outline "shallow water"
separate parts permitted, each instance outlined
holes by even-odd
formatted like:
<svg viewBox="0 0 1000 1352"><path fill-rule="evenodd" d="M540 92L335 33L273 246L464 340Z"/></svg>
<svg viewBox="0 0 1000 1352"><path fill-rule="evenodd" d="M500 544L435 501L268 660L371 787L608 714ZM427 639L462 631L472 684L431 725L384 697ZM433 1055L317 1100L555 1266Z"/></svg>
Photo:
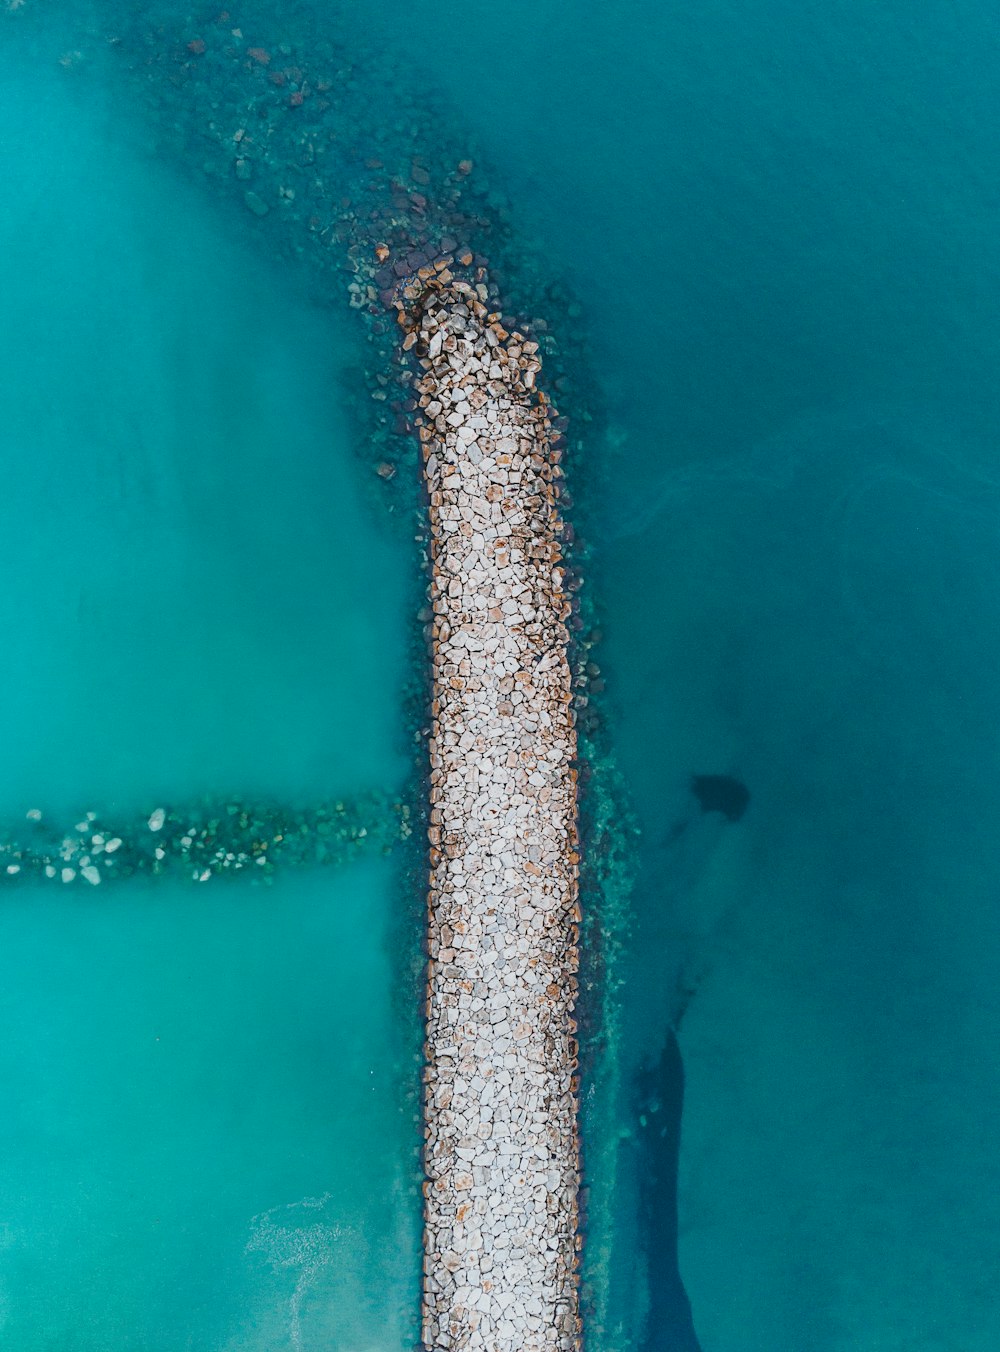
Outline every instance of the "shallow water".
<svg viewBox="0 0 1000 1352"><path fill-rule="evenodd" d="M123 889L98 901L9 899L0 915L4 1038L0 1067L5 1100L0 1199L4 1221L0 1287L6 1344L18 1348L131 1349L403 1346L412 1336L417 1203L412 1193L415 1135L406 1100L413 1076L397 1034L385 916L394 871L383 864L355 866L332 881L322 875L283 881L270 890L227 889L210 896L178 885Z"/></svg>
<svg viewBox="0 0 1000 1352"><path fill-rule="evenodd" d="M349 423L335 392L357 351L347 323L309 307L281 273L224 228L213 202L121 145L99 88L74 90L26 46L2 86L0 254L6 322L0 331L0 420L4 433L4 492L0 501L2 805L5 816L37 805L72 822L90 805L128 812L209 792L307 801L370 790L399 791L409 770L401 711L409 605L403 550L373 516L358 477ZM413 1337L419 1235L415 1115L417 1028L401 988L411 962L397 862L372 860L340 872L280 877L275 885L134 883L63 897L28 887L5 895L0 917L0 1097L0 1341L20 1352L405 1346Z"/></svg>
<svg viewBox="0 0 1000 1352"><path fill-rule="evenodd" d="M517 221L585 297L585 325L611 427L591 434L577 476L600 616L613 741L642 827L612 1070L588 1100L586 1157L617 1189L587 1269L593 1347L688 1348L680 1311L649 1324L650 1293L673 1265L669 1227L643 1224L642 1192L665 1175L647 1076L677 1021L687 1080L680 1155L679 1260L704 1351L991 1348L996 1343L992 1049L997 1039L995 632L999 333L991 304L1000 271L995 14L984 6L748 3L594 5L440 3L433 12L389 0L376 10L328 11L332 32L382 44L385 60L448 92L471 147L514 201ZM71 96L26 54L5 74L3 268L8 306L0 387L5 445L3 633L4 805L213 789L313 794L399 784L407 559L366 513L333 380L353 341L335 318L317 315L213 213L212 200L125 153L96 91ZM93 1346L271 1346L404 1347L410 1334L397 1309L415 1292L417 1200L386 1206L389 1184L405 1188L417 1131L376 1093L357 1134L317 1085L315 1057L270 1036L262 1014L200 1122L209 1058L177 1051L178 1096L156 1083L130 1101L137 1114L160 1102L147 1181L121 1213L135 1236L164 1188L192 1215L191 1159L218 1161L220 1180L201 1251L151 1236L101 1255L124 1191L148 1174L130 1130L101 1165L96 1090L72 1125L79 1054L58 1030L78 1026L84 987L49 977L52 1108L65 1123L54 1181L32 1145L42 1107L20 1141L6 1262L10 1323L30 1350L24 1303L48 1262L46 1346L74 1346L74 1311L101 1306ZM197 950L198 1027L239 1028L263 981L278 1003L304 960L296 942L327 910L359 957L367 1017L347 1023L353 968L337 993L311 990L291 1032L346 1027L327 1063L356 1105L364 1072L414 1035L384 950L400 880L375 865L249 895L250 937L223 988L217 974L242 902L160 897L143 913L91 901L80 917L13 907L5 949L105 971L141 923L154 1000L104 998L86 1032L92 1044L129 1009L137 1039L177 1003L170 964ZM9 1085L41 1075L26 1019L42 990L11 977ZM752 795L738 824L700 813L687 785L691 773L736 774ZM257 1059L270 1148L262 1152L253 1116L224 1117ZM118 1098L142 1055L120 1045L99 1085ZM370 1285L399 1227L399 1268L383 1304ZM413 57L427 25L440 32L443 55ZM92 1194L91 1212L69 1205L70 1174ZM176 1114L184 1150L165 1158ZM348 1159L380 1199L369 1208ZM242 1144L227 1155L220 1118Z"/></svg>
<svg viewBox="0 0 1000 1352"><path fill-rule="evenodd" d="M27 57L6 83L1 168L10 193L3 219L6 323L0 342L0 417L6 450L1 549L7 585L0 600L9 658L2 676L7 797L79 802L79 793L128 799L197 789L311 795L399 781L406 769L396 704L404 679L406 581L402 551L380 529L362 498L346 412L334 396L357 352L347 317L315 311L244 241L227 231L211 198L193 192L167 170L124 150L97 86L71 86Z"/></svg>

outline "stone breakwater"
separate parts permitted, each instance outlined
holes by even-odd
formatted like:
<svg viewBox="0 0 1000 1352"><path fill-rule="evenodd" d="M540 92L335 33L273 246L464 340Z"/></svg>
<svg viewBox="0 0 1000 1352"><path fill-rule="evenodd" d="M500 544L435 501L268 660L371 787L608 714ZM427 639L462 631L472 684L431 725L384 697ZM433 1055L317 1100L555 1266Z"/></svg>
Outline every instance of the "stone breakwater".
<svg viewBox="0 0 1000 1352"><path fill-rule="evenodd" d="M425 1224L423 1340L428 1349L480 1348L495 1352L578 1348L579 1165L575 1021L578 921L577 751L567 628L572 609L564 585L557 500L561 470L546 398L533 387L540 367L537 344L505 329L473 285L431 282L413 310L399 314L422 371L416 382L431 532L433 636L433 717L430 745L430 894L425 1091Z"/></svg>

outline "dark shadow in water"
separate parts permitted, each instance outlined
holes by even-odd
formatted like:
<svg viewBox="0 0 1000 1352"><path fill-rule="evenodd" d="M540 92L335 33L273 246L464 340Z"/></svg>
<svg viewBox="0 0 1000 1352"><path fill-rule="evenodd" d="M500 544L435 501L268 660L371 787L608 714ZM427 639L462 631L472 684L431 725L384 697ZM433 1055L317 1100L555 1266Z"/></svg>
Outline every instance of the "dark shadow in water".
<svg viewBox="0 0 1000 1352"><path fill-rule="evenodd" d="M677 1179L684 1086L683 1062L675 1032L671 1028L657 1063L642 1068L637 1078L636 1168L639 1185L640 1245L646 1255L650 1307L638 1352L702 1352L693 1325L691 1307L678 1267Z"/></svg>
<svg viewBox="0 0 1000 1352"><path fill-rule="evenodd" d="M704 814L713 811L721 812L730 822L740 821L750 801L750 793L746 786L734 777L726 775L692 775L691 780L691 788Z"/></svg>
<svg viewBox="0 0 1000 1352"><path fill-rule="evenodd" d="M689 782L690 790L697 802L702 814L717 812L732 824L741 820L749 804L751 796L747 786L733 776L713 774L691 774ZM675 844L682 836L695 819L693 815L688 815L675 822L663 835L662 844L669 846Z"/></svg>

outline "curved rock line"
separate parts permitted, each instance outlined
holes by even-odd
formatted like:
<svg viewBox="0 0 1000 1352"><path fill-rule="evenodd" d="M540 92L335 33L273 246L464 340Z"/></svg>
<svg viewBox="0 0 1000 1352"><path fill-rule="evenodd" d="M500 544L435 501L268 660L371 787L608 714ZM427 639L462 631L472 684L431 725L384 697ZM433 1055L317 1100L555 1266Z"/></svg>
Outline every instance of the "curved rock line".
<svg viewBox="0 0 1000 1352"><path fill-rule="evenodd" d="M572 611L564 586L557 497L560 468L544 394L534 391L538 345L504 329L471 285L454 281L426 290L405 343L415 348L423 374L417 382L432 541L433 693L430 757L430 868L425 1105L425 1229L423 1339L426 1348L527 1352L578 1347L578 1143L575 1020L578 923L577 755L566 622Z"/></svg>

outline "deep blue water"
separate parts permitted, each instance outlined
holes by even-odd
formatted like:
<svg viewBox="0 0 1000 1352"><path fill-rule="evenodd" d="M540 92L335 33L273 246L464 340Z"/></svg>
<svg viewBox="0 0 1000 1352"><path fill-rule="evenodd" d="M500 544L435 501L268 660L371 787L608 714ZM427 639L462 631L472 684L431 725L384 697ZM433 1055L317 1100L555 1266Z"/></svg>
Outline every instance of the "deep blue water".
<svg viewBox="0 0 1000 1352"><path fill-rule="evenodd" d="M591 1107L590 1160L620 1159L602 1253L591 1257L592 1347L675 1350L685 1345L655 1296L671 1263L669 1226L652 1223L641 1198L662 1185L669 1138L650 1129L650 1078L677 1018L686 1078L678 1195L679 1264L704 1352L990 1350L998 1340L994 1050L998 1037L997 665L1000 203L996 12L978 3L618 3L387 3L329 13L331 27L452 97L455 123L513 201L517 221L584 296L584 326L611 424L589 437L581 479L613 739L643 831L625 950L614 1099ZM331 375L353 339L297 302L279 273L221 231L210 199L117 152L98 87L88 122L25 52L5 70L3 126L5 341L0 384L5 454L4 799L203 787L208 752L216 775L291 792L398 782L406 558L364 513ZM312 1086L333 1074L351 1105L407 1026L381 945L398 881L374 869L342 875L318 903L305 882L283 909L252 906L268 959L243 949L223 989L208 958L190 977L204 1001L234 1024L265 979L279 992L298 982L295 939L347 888L365 961L342 975L344 1006L315 991L293 1028L339 1028L334 1055L286 1045L262 1018L223 1081L196 1072L210 1040L184 1058L151 1140L158 1174L190 1218L202 1193L191 1167L232 1131L240 1143L215 1178L209 1246L236 1266L217 1269L185 1244L108 1249L117 1198L151 1175L127 1116L107 1162L96 1099L72 1099L76 1044L37 1049L37 958L7 984L5 1086L35 1108L7 1165L3 1270L17 1347L291 1347L295 1274L315 1261L338 1295L306 1309L302 1346L397 1348L410 1336L398 1311L416 1288L416 1200L354 1179L356 1157L406 1180L415 1136L376 1093L361 1141ZM128 932L124 915L98 912L91 926L13 907L4 952L37 948L97 971ZM285 1267L280 1241L254 1270L259 1217L328 1193L344 1198ZM179 1001L172 965L203 941L201 917L144 910L162 1009ZM89 1213L34 1147L45 1113L25 1087L43 1066L66 1134L56 1155L91 1200ZM267 1102L288 1094L302 1110L263 1127L276 1149L262 1153L239 1102L249 1061L262 1064ZM739 823L700 813L687 785L692 772L736 775L752 795ZM86 995L53 968L48 1008L71 1027ZM372 1253L353 1268L329 1234L339 1225L373 1229ZM102 1319L88 1344L76 1323L98 1267ZM106 1017L146 1026L114 982L103 981ZM383 1308L370 1282L391 1249L400 1268ZM210 916L216 952L235 922L229 902ZM44 1286L48 1324L23 1313ZM187 1152L167 1158L176 1113Z"/></svg>

